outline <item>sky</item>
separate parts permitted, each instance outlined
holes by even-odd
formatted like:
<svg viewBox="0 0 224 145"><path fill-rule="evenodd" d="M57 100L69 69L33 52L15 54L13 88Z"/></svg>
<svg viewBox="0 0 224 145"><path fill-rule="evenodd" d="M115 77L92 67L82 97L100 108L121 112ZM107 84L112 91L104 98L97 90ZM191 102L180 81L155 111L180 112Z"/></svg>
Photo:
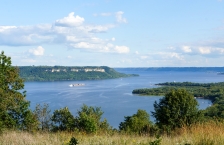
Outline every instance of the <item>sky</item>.
<svg viewBox="0 0 224 145"><path fill-rule="evenodd" d="M48 0L40 0L36 1L32 0L0 0L0 51L4 51L5 55L10 56L12 60L12 65L17 66L29 66L33 65L37 66L44 65L53 66L57 65L64 66L98 66L121 67L224 67L224 0L138 0L140 1L132 0L127 1L113 0Z"/></svg>

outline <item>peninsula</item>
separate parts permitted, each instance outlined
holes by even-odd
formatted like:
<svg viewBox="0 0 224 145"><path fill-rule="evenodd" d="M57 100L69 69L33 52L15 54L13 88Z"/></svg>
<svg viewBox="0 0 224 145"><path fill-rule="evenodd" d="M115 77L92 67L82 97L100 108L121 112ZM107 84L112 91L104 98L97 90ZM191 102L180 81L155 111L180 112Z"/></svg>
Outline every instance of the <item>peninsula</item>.
<svg viewBox="0 0 224 145"><path fill-rule="evenodd" d="M209 99L213 102L218 99L223 98L224 94L224 82L214 83L202 83L184 82L167 82L165 83L154 84L158 87L156 88L150 88L136 89L131 92L134 94L144 95L151 96L163 96L168 92L173 89L177 89L182 88L186 89L188 92L194 95L194 97L201 98Z"/></svg>

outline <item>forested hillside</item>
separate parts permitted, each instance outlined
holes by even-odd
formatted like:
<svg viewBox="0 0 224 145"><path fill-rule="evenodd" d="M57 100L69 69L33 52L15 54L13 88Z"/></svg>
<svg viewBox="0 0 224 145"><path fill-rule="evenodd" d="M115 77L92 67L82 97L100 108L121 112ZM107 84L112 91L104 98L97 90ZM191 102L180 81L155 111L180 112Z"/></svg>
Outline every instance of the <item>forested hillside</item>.
<svg viewBox="0 0 224 145"><path fill-rule="evenodd" d="M52 81L71 80L92 80L109 79L116 78L134 76L138 76L136 75L129 75L117 72L113 69L106 66L85 66L83 67L71 66L25 66L20 66L19 68L20 72L20 76L26 81Z"/></svg>

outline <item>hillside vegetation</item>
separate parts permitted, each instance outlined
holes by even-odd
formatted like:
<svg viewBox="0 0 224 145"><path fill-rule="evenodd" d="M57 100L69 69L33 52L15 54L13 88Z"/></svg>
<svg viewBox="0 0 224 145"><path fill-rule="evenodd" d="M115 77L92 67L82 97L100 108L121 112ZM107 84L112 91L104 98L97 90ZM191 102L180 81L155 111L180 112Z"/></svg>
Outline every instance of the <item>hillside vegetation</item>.
<svg viewBox="0 0 224 145"><path fill-rule="evenodd" d="M110 79L124 77L137 76L139 75L130 74L130 75L117 72L112 68L110 68L106 66L85 66L83 67L71 66L25 66L20 66L19 68L20 72L20 76L26 81L53 81L72 80L91 80Z"/></svg>

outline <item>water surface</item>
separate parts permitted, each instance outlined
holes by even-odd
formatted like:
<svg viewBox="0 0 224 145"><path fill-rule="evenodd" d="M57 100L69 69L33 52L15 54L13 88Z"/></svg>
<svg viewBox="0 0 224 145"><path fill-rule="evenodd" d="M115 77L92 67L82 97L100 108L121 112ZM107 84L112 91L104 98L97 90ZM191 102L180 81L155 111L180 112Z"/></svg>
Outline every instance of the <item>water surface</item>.
<svg viewBox="0 0 224 145"><path fill-rule="evenodd" d="M31 108L34 108L35 105L39 103L48 103L52 111L63 107L67 106L73 115L77 115L76 113L79 108L84 104L91 106L95 106L100 107L104 111L103 118L106 118L111 125L116 128L118 127L120 122L124 121L124 116L128 116L132 115L137 112L138 109L142 109L146 110L150 114L154 110L153 103L161 98L157 96L142 96L134 95L131 93L133 89L142 88L149 88L156 87L155 84L165 82L182 82L186 81L193 82L205 83L212 82L220 82L224 81L223 75L217 75L216 73L198 72L170 72L142 71L122 71L128 73L133 73L141 75L136 77L113 79L104 80L84 81L73 81L39 82L25 82L25 88L27 91L27 99L31 101ZM200 105L199 108L204 109L212 104L209 100L201 99L197 99ZM70 84L75 84L80 83L85 84L85 86L73 87L69 87ZM152 122L153 120L152 116L151 118Z"/></svg>

